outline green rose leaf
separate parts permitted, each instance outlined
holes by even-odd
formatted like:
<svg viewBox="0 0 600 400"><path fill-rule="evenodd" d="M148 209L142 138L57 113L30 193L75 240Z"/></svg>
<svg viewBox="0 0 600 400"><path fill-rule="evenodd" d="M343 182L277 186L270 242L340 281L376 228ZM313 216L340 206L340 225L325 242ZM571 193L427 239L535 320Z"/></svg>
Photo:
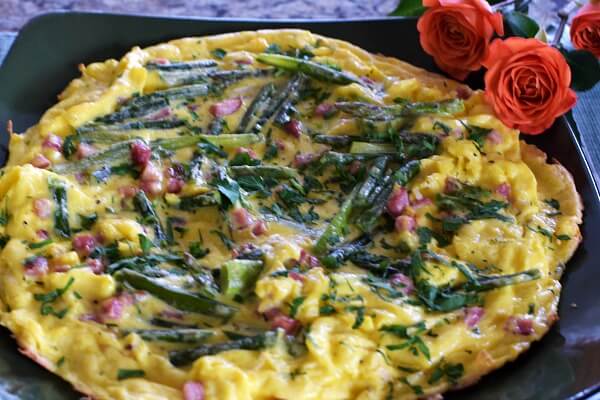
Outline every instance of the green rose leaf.
<svg viewBox="0 0 600 400"><path fill-rule="evenodd" d="M425 12L426 8L422 4L422 0L400 0L396 9L389 14L391 16L403 16L408 17L421 16Z"/></svg>
<svg viewBox="0 0 600 400"><path fill-rule="evenodd" d="M520 12L512 11L504 14L504 21L505 25L509 28L513 35L526 38L531 38L535 37L539 30L539 25L534 20L530 18L526 15Z"/></svg>
<svg viewBox="0 0 600 400"><path fill-rule="evenodd" d="M571 87L577 91L585 91L593 88L598 81L600 81L600 64L594 55L590 52L582 50L567 50L562 47L561 51L571 69L572 77Z"/></svg>

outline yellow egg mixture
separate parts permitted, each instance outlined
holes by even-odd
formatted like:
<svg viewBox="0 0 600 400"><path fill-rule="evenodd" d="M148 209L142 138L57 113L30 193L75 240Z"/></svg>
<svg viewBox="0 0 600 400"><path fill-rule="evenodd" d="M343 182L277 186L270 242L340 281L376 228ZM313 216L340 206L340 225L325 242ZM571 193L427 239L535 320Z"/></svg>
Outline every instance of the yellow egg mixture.
<svg viewBox="0 0 600 400"><path fill-rule="evenodd" d="M562 269L580 242L581 203L569 173L558 164L549 164L541 151L519 140L519 133L502 125L480 93L392 58L370 54L348 43L297 30L272 30L176 40L144 49L134 48L121 59L79 66L83 77L72 81L35 127L10 137L10 158L0 177L0 272L0 322L13 332L23 352L88 395L101 399L408 399L424 397L475 383L480 377L510 361L543 336L556 319Z"/></svg>

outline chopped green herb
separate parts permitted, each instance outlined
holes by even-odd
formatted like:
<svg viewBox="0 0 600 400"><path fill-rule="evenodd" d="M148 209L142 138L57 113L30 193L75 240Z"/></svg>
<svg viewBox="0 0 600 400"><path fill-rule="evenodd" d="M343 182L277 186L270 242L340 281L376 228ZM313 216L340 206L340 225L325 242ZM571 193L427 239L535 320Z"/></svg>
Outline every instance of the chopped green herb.
<svg viewBox="0 0 600 400"><path fill-rule="evenodd" d="M227 53L224 49L220 48L218 48L211 51L211 55L217 59L222 60L225 56Z"/></svg>
<svg viewBox="0 0 600 400"><path fill-rule="evenodd" d="M119 369L117 373L117 379L119 380L123 380L133 378L144 377L146 373L142 370L134 369Z"/></svg>
<svg viewBox="0 0 600 400"><path fill-rule="evenodd" d="M51 238L49 238L42 241L33 243L31 243L27 246L31 249L39 249L44 247L54 242L53 241Z"/></svg>
<svg viewBox="0 0 600 400"><path fill-rule="evenodd" d="M290 317L294 318L299 308L303 303L305 301L305 297L297 297L292 300L292 301L290 305Z"/></svg>

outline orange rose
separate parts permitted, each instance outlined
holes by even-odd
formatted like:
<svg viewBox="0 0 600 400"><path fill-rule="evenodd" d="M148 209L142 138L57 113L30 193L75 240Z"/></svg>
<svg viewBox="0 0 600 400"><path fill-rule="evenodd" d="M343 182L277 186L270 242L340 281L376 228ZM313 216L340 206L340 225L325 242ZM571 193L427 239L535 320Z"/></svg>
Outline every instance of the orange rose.
<svg viewBox="0 0 600 400"><path fill-rule="evenodd" d="M502 36L504 32L502 14L494 13L488 3L483 0L423 0L423 5L428 8L424 15L419 19L417 27L420 33L420 44L426 52L434 57L436 64L454 78L464 80L470 71L475 71L481 68L481 61L488 55L488 45L495 32Z"/></svg>
<svg viewBox="0 0 600 400"><path fill-rule="evenodd" d="M512 37L505 40L496 39L491 43L488 56L482 63L488 70L485 75L485 91L487 100L493 105L496 114L506 125L530 134L538 134L550 127L555 119L573 107L577 99L575 92L569 88L571 80L571 71L562 54L556 49L536 39L528 39Z"/></svg>
<svg viewBox="0 0 600 400"><path fill-rule="evenodd" d="M586 50L592 52L595 56L600 58L600 3L594 4L590 3L581 8L573 19L570 31L571 39L574 46L578 49Z"/></svg>

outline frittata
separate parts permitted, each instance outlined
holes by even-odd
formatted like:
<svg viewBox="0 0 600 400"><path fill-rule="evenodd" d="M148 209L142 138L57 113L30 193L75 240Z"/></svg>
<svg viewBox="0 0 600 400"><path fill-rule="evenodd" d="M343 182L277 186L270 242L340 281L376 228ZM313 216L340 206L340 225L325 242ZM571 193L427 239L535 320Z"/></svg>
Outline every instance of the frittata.
<svg viewBox="0 0 600 400"><path fill-rule="evenodd" d="M135 47L121 59L80 65L81 77L72 81L38 123L22 134L10 132L10 157L0 176L0 323L11 330L23 352L94 399L273 400L416 399L473 384L483 375L518 357L556 321L563 268L581 241L582 205L570 174L497 120L481 92L386 56L374 55L345 42L298 30L265 30L177 40L143 49Z"/></svg>

